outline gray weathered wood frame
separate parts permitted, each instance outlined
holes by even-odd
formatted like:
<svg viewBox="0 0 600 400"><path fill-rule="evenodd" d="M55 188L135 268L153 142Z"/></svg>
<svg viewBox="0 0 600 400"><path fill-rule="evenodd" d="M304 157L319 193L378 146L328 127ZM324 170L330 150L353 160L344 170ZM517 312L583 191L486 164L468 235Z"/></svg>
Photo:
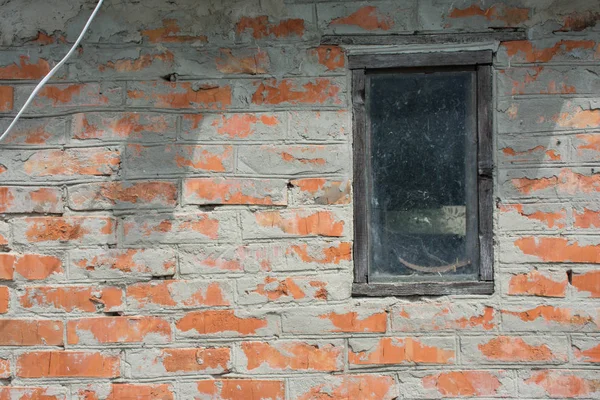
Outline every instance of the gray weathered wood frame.
<svg viewBox="0 0 600 400"><path fill-rule="evenodd" d="M459 294L490 294L494 292L493 273L493 197L492 176L493 170L492 137L492 52L488 50L472 51L368 55L350 55L348 61L352 74L353 132L354 145L353 152L354 182L354 282L352 290L354 296L400 296L423 295L429 296ZM479 280L472 281L375 283L369 281L368 197L371 191L368 184L370 137L365 93L366 71L371 70L415 68L431 69L449 67L471 67L475 69L476 83L476 133L472 140L476 141L477 154L475 158L477 173L477 190L475 191L478 213L478 232L475 232L475 248L479 250L478 258Z"/></svg>

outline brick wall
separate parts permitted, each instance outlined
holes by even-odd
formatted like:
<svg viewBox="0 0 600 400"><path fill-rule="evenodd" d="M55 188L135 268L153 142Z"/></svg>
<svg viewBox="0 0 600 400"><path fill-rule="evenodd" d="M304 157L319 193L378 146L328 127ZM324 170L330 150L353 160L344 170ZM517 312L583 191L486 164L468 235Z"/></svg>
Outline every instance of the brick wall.
<svg viewBox="0 0 600 400"><path fill-rule="evenodd" d="M556 398L600 398L600 173L600 7L593 1L343 1L107 1L79 52L41 92L0 151L0 399L330 399L371 399L463 397ZM403 34L418 31L483 31L500 27L525 28L531 40L490 45L495 51L495 243L495 294L491 296L352 299L351 115L345 49L319 45L321 35L333 33ZM6 126L38 81L67 50L94 6L91 1L12 0L0 5L0 129Z"/></svg>

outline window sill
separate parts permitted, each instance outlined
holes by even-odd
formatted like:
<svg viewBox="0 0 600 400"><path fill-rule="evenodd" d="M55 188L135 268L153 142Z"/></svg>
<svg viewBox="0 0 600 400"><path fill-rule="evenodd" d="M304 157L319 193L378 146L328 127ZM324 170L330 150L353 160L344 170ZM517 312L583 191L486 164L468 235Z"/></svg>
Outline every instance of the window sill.
<svg viewBox="0 0 600 400"><path fill-rule="evenodd" d="M494 290L494 282L490 281L466 281L464 282L431 282L390 284L384 283L354 283L352 287L352 295L358 297L406 296L418 295L423 296L456 295L486 295L493 294Z"/></svg>

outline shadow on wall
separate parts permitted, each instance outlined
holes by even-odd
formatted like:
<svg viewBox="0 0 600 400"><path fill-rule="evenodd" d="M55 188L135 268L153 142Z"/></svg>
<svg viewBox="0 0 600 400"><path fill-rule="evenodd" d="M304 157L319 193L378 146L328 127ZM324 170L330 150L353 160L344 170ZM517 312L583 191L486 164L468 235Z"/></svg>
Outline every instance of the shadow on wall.
<svg viewBox="0 0 600 400"><path fill-rule="evenodd" d="M500 70L497 76L498 96L509 96L498 101L497 126L497 155L498 171L496 192L499 197L498 231L514 237L500 240L499 260L510 263L519 263L525 260L550 263L563 262L591 263L599 261L589 254L597 252L597 241L593 237L573 236L599 227L597 195L600 185L598 128L600 124L600 99L596 96L600 91L599 66L585 65L597 58L598 44L591 40L574 40L567 37L561 40L506 43L499 54L499 60L508 57L510 68Z"/></svg>

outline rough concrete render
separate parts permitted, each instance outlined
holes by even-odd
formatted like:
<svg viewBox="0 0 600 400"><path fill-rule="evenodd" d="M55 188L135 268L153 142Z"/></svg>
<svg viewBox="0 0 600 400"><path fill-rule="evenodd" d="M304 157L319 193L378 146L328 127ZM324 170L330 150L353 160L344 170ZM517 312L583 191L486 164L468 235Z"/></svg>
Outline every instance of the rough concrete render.
<svg viewBox="0 0 600 400"><path fill-rule="evenodd" d="M42 92L0 148L0 399L86 399L367 400L461 398L600 398L600 5L595 0L413 0L399 1L221 0L107 0L77 53ZM514 27L526 31L527 41L398 46L382 50L391 52L487 49L494 50L494 189L495 293L484 296L353 298L352 124L349 74L346 58L352 48L319 44L323 35L485 32ZM4 129L37 83L68 50L96 4L90 0L0 0L0 129Z"/></svg>

